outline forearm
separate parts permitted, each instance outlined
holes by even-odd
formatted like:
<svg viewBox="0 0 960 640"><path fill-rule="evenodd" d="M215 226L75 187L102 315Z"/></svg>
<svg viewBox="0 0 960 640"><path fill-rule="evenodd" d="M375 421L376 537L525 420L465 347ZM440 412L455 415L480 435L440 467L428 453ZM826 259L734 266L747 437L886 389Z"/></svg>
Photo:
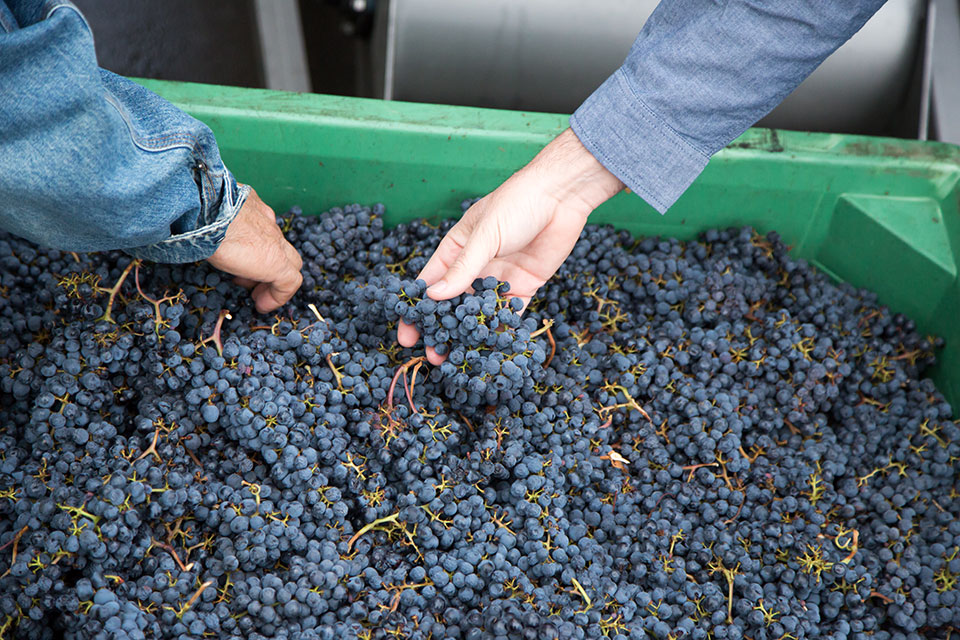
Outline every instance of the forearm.
<svg viewBox="0 0 960 640"><path fill-rule="evenodd" d="M97 67L92 39L81 15L67 5L46 16L16 16L24 27L24 19L41 19L25 28L0 34L0 149L0 227L41 244L74 251L124 249L141 257L172 262L199 260L213 254L246 194L222 164L213 134L207 127L141 87Z"/></svg>
<svg viewBox="0 0 960 640"><path fill-rule="evenodd" d="M588 150L623 182L662 213L673 204L705 166L709 158L776 106L835 49L852 36L881 5L884 0L852 0L821 4L792 0L770 3L736 0L716 4L699 0L663 0L646 23L625 62L571 117L571 127Z"/></svg>
<svg viewBox="0 0 960 640"><path fill-rule="evenodd" d="M528 175L531 182L537 184L538 188L562 205L575 207L587 214L621 190L624 185L618 178L603 166L583 145L570 129L567 129L544 148L520 173Z"/></svg>

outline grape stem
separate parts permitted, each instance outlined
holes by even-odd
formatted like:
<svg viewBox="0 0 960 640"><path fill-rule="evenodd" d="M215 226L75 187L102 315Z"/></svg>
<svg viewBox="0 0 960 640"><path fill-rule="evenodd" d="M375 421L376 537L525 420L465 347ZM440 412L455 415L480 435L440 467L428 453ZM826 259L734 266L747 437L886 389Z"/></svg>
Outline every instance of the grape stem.
<svg viewBox="0 0 960 640"><path fill-rule="evenodd" d="M0 577L3 578L9 574L14 564L15 564L18 552L18 544L21 538L26 532L30 526L25 525L16 533L12 539L0 547L0 552L8 546L12 545L12 555L10 565L11 565Z"/></svg>
<svg viewBox="0 0 960 640"><path fill-rule="evenodd" d="M724 521L724 524L730 524L736 520L739 516L742 510L744 504L746 500L745 498L741 500L736 513L730 518Z"/></svg>
<svg viewBox="0 0 960 640"><path fill-rule="evenodd" d="M199 459L196 456L185 444L181 442L184 450L194 463L203 471L203 466Z"/></svg>
<svg viewBox="0 0 960 640"><path fill-rule="evenodd" d="M458 411L458 415L464 422L468 428L471 432L474 432L475 430L472 424L469 419L460 412Z"/></svg>
<svg viewBox="0 0 960 640"><path fill-rule="evenodd" d="M556 354L557 349L556 342L553 336L549 326L546 326L546 334L549 342L551 346L551 351L543 366L547 368Z"/></svg>
<svg viewBox="0 0 960 640"><path fill-rule="evenodd" d="M402 592L406 589L416 589L432 585L434 583L428 579L423 582L414 584L406 583L399 585L389 585L386 587L387 591L395 590L396 592L392 598L389 610L392 613L396 611L400 602Z"/></svg>
<svg viewBox="0 0 960 640"><path fill-rule="evenodd" d="M852 539L851 550L847 557L844 558L841 562L844 564L849 564L853 559L858 551L858 543L859 533L857 529L853 529L852 534Z"/></svg>
<svg viewBox="0 0 960 640"><path fill-rule="evenodd" d="M405 375L407 370L412 366L424 362L424 356L417 356L400 365L395 373L388 390L387 399L388 408L391 412L394 407L393 399L398 380L403 376L405 389L406 387L406 379ZM408 389L407 392L412 411L417 413Z"/></svg>
<svg viewBox="0 0 960 640"><path fill-rule="evenodd" d="M599 456L599 459L604 460L608 460L614 468L624 471L627 469L625 465L629 465L629 461L616 451L612 449L609 454L603 456Z"/></svg>
<svg viewBox="0 0 960 640"><path fill-rule="evenodd" d="M181 570L188 573L193 567L195 563L184 564L181 560L176 551L172 546L163 542L153 539L153 544L170 553Z"/></svg>
<svg viewBox="0 0 960 640"><path fill-rule="evenodd" d="M221 310L219 314L218 319L215 325L214 330L211 336L204 338L200 341L201 346L205 345L209 342L213 342L217 348L218 354L222 356L223 352L223 348L221 336L221 332L224 319L232 319L231 313L227 310Z"/></svg>
<svg viewBox="0 0 960 640"><path fill-rule="evenodd" d="M116 297L123 283L129 274L132 268L141 262L137 259L133 259L126 267L118 280L113 287L109 288L98 287L98 291L109 294L106 310L99 320L117 324L112 317L112 307Z"/></svg>
<svg viewBox="0 0 960 640"><path fill-rule="evenodd" d="M572 582L579 595L582 597L586 604L584 611L589 610L592 606L592 602L582 586L576 578L571 578L571 582Z"/></svg>
<svg viewBox="0 0 960 640"><path fill-rule="evenodd" d="M533 338L543 333L546 333L549 342L551 346L551 350L550 354L545 361L543 367L547 368L552 360L556 353L556 341L552 335L551 328L555 322L553 319L544 320L543 326L539 329L531 333L530 337Z"/></svg>
<svg viewBox="0 0 960 640"><path fill-rule="evenodd" d="M408 400L412 409L414 413L418 413L413 400L413 395L417 374L424 362L422 359L415 364L411 373L411 379L409 392L408 396Z"/></svg>
<svg viewBox="0 0 960 640"><path fill-rule="evenodd" d="M356 541L363 535L378 526L388 523L396 523L399 516L399 511L389 516L375 520L372 522L367 524L355 533L348 542L347 552L349 552Z"/></svg>
<svg viewBox="0 0 960 640"><path fill-rule="evenodd" d="M332 361L332 357L340 354L337 352L333 352L335 353L328 354L325 359L329 368L332 372L335 378L338 387L342 392L344 389L342 382L343 375L337 368Z"/></svg>
<svg viewBox="0 0 960 640"><path fill-rule="evenodd" d="M406 397L412 409L413 413L417 413L413 403L411 391L408 382L405 372L402 377L403 386Z"/></svg>
<svg viewBox="0 0 960 640"><path fill-rule="evenodd" d="M163 318L160 305L166 302L174 302L180 299L182 295L182 291L172 296L165 294L161 299L153 299L144 293L139 282L140 261L135 261L134 277L137 291L140 296L154 307L155 318L154 323L154 331L159 336L159 332L160 326L165 324Z"/></svg>
<svg viewBox="0 0 960 640"><path fill-rule="evenodd" d="M693 479L695 471L700 468L713 467L718 466L718 462L713 462L711 463L704 463L692 465L685 466L681 467L682 470L689 471L687 480L689 483Z"/></svg>
<svg viewBox="0 0 960 640"><path fill-rule="evenodd" d="M308 303L308 308L316 317L320 322L326 322L322 315L319 312L317 308L314 303Z"/></svg>
<svg viewBox="0 0 960 640"><path fill-rule="evenodd" d="M554 324L554 319L548 319L544 320L542 328L536 330L530 334L530 337L533 338L538 336L545 332L549 331L550 327Z"/></svg>
<svg viewBox="0 0 960 640"><path fill-rule="evenodd" d="M207 588L214 584L214 580L208 580L203 583L191 597L187 602L183 609L184 612L190 608Z"/></svg>
<svg viewBox="0 0 960 640"><path fill-rule="evenodd" d="M156 447L160 433L160 429L158 426L155 431L151 445L135 460L131 464L135 463L149 455L152 454L158 462L162 462L162 457L157 453Z"/></svg>
<svg viewBox="0 0 960 640"><path fill-rule="evenodd" d="M612 411L621 408L628 408L637 410L647 421L653 424L653 422L649 415L630 394L624 386L620 385L614 385L611 389L622 392L628 401L626 402L603 407L602 407L597 411L601 414L606 411Z"/></svg>

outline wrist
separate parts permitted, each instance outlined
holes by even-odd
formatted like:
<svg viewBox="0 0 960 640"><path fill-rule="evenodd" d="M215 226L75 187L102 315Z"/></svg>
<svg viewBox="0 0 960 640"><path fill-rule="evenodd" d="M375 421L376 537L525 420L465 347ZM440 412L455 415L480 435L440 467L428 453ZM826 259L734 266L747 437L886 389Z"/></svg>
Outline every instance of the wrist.
<svg viewBox="0 0 960 640"><path fill-rule="evenodd" d="M541 186L545 193L562 204L587 208L587 214L624 188L624 184L600 163L580 141L571 129L566 129L543 149L522 171L528 172Z"/></svg>

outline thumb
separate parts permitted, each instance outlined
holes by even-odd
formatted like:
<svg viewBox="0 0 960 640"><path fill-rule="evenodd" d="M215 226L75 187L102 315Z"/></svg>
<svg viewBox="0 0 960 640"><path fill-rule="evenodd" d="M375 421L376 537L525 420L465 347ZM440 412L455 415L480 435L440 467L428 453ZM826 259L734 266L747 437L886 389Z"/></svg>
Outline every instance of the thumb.
<svg viewBox="0 0 960 640"><path fill-rule="evenodd" d="M488 225L479 225L470 236L463 248L447 271L441 278L427 289L428 296L436 300L441 300L450 298L465 292L488 264L497 255L499 248L498 236L495 226L492 230Z"/></svg>

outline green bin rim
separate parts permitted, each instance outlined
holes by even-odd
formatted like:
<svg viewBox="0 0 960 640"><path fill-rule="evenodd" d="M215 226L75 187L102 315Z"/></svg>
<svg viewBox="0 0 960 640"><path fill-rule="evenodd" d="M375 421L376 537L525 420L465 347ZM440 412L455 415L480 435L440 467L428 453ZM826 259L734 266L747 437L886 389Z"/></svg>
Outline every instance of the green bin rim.
<svg viewBox="0 0 960 640"><path fill-rule="evenodd" d="M960 222L960 147L943 143L830 133L818 133L752 128L714 156L700 176L663 217L638 197L624 192L595 210L589 221L614 225L637 235L674 236L684 241L709 228L752 226L761 233L777 231L791 247L791 256L807 260L833 277L877 292L879 302L914 319L922 332L944 336L946 345L929 375L954 406L960 399L960 322ZM385 224L460 215L460 201L492 191L569 125L566 115L404 102L152 80L138 81L212 127L225 163L240 181L252 184L264 200L280 212L298 204L310 214L354 202L386 205Z"/></svg>
<svg viewBox="0 0 960 640"><path fill-rule="evenodd" d="M325 94L291 92L187 82L134 78L137 82L191 113L214 111L222 115L231 114L293 123L298 121L315 122L319 119L329 124L349 127L407 129L421 134L498 135L511 134L511 138L528 136L532 139L551 139L566 127L569 116L562 114L385 100ZM747 152L798 154L839 154L857 157L920 163L943 162L960 165L960 146L948 143L848 134L811 132L752 127L718 153L719 157Z"/></svg>

